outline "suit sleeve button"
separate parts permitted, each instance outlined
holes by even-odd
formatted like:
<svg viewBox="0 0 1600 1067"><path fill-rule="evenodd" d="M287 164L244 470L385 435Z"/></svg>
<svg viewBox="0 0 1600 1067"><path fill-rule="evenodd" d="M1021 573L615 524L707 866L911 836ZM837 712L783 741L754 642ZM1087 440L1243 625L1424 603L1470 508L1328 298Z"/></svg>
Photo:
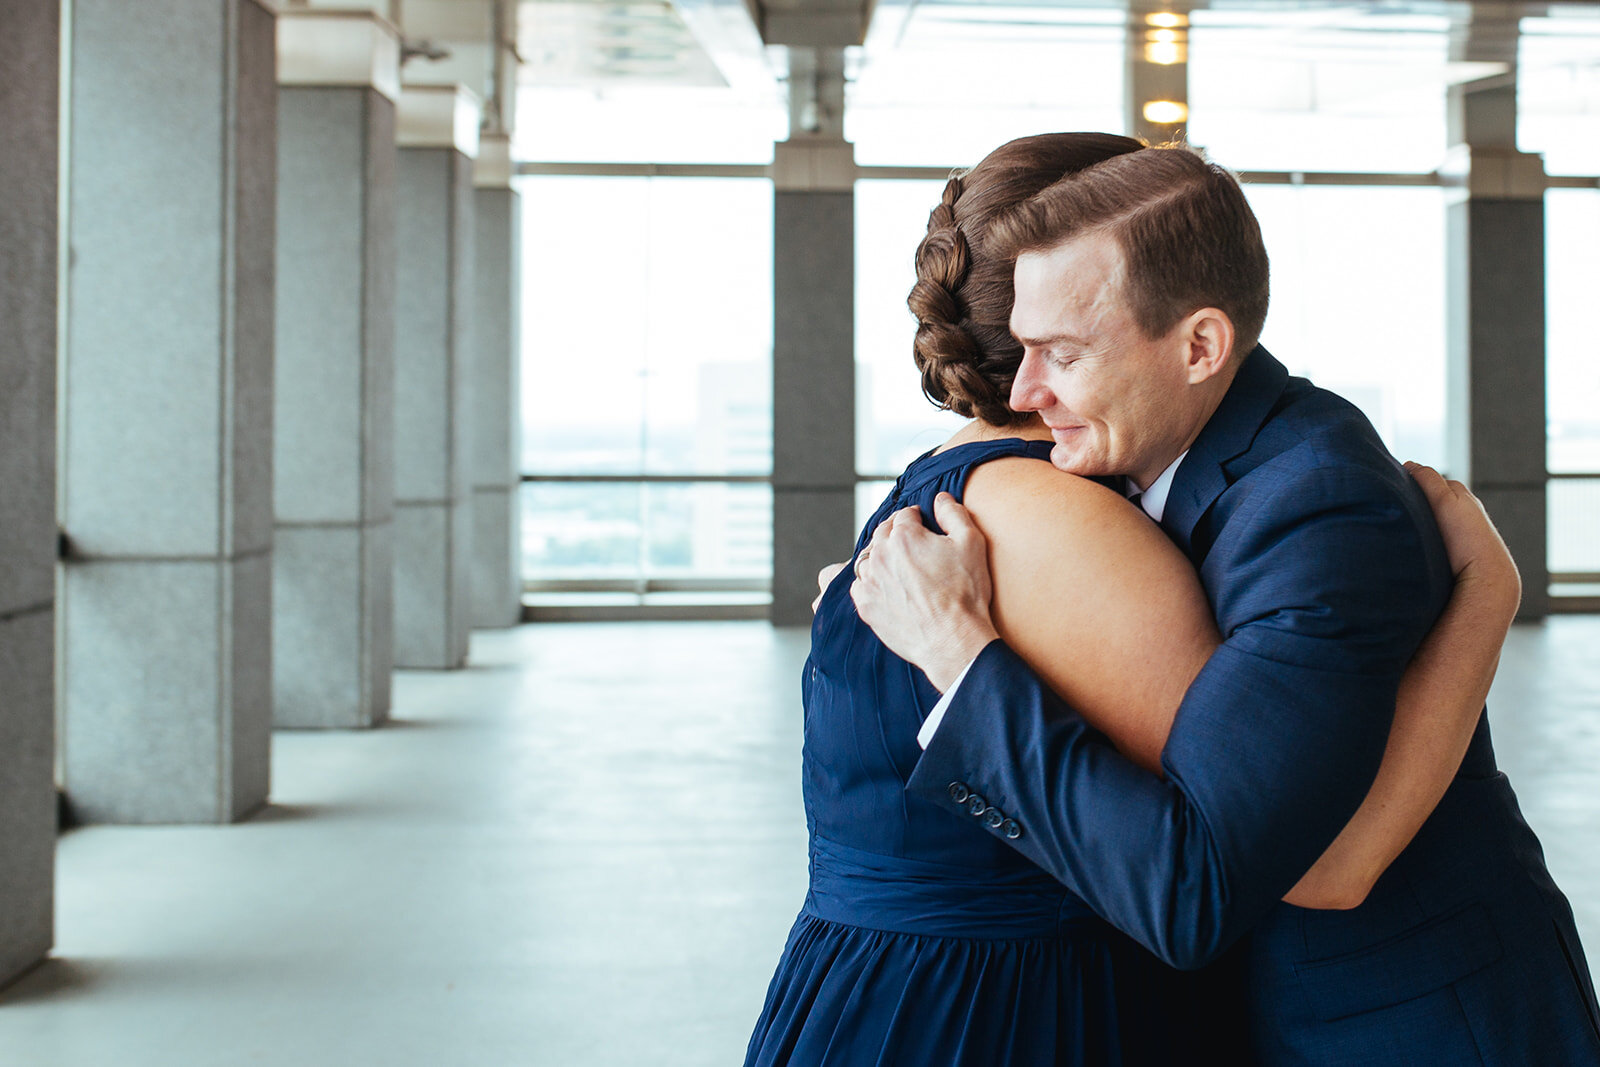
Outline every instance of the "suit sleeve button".
<svg viewBox="0 0 1600 1067"><path fill-rule="evenodd" d="M988 806L986 798L976 793L970 793L966 801L966 808L969 813L974 816L982 815Z"/></svg>
<svg viewBox="0 0 1600 1067"><path fill-rule="evenodd" d="M1020 837L1022 832L1020 825L1015 820L1009 819L1005 819L1000 829L1004 836L1008 839L1016 839Z"/></svg>
<svg viewBox="0 0 1600 1067"><path fill-rule="evenodd" d="M957 781L949 784L948 789L948 794L955 803L959 804L963 804L967 799L970 794L968 787L963 783Z"/></svg>
<svg viewBox="0 0 1600 1067"><path fill-rule="evenodd" d="M984 822L987 827L991 829L1000 829L1007 820L1003 812L996 808L991 807L984 813Z"/></svg>

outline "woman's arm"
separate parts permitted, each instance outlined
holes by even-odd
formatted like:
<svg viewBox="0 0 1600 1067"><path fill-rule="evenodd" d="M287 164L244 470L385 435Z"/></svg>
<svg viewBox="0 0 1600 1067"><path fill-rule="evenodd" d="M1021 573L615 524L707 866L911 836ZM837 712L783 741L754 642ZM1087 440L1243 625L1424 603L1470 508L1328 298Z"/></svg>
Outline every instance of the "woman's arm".
<svg viewBox="0 0 1600 1067"><path fill-rule="evenodd" d="M1444 613L1418 650L1401 683L1393 725L1378 775L1362 806L1308 873L1284 898L1289 904L1318 909L1353 908L1361 903L1383 872L1407 846L1443 796L1460 765L1487 698L1505 637L1520 602L1521 587L1515 564L1478 501L1458 482L1447 482L1430 468L1407 464L1434 510L1457 581Z"/></svg>
<svg viewBox="0 0 1600 1067"><path fill-rule="evenodd" d="M1191 565L1156 525L1117 493L1033 459L1014 458L987 463L973 471L963 500L986 539L993 586L992 619L1001 637L1051 688L1136 764L1159 775L1161 753L1183 695L1219 641L1208 603Z"/></svg>

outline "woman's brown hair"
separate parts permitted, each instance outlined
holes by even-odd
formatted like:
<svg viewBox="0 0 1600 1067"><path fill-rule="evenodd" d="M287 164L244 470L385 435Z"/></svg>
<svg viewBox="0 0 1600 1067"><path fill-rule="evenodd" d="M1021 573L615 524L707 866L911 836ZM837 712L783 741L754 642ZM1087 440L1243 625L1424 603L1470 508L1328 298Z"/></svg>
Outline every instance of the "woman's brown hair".
<svg viewBox="0 0 1600 1067"><path fill-rule="evenodd" d="M991 225L1064 176L1144 146L1131 138L1099 133L1052 133L1019 138L1000 146L969 171L951 178L929 218L927 234L916 250L916 281L906 301L919 322L913 347L924 394L936 405L1001 427L1019 424L1030 416L1013 411L1006 402L1023 353L1008 329L1013 300L1013 258L995 254L990 243Z"/></svg>

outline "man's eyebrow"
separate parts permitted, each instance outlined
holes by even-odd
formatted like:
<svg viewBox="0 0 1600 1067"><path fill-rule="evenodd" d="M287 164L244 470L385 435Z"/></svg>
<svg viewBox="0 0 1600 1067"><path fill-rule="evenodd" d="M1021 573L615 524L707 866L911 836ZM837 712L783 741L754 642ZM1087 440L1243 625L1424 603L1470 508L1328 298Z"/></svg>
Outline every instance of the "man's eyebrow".
<svg viewBox="0 0 1600 1067"><path fill-rule="evenodd" d="M1059 333L1036 338L1023 336L1012 331L1013 338L1019 343L1029 347L1045 347L1059 343L1065 343L1070 345L1085 346L1089 343L1087 339L1066 333Z"/></svg>

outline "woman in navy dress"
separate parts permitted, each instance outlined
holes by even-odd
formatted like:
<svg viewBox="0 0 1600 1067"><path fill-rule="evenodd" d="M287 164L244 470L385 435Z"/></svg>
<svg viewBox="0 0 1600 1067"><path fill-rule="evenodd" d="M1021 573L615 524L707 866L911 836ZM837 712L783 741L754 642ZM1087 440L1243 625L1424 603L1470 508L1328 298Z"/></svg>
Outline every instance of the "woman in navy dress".
<svg viewBox="0 0 1600 1067"><path fill-rule="evenodd" d="M1247 1061L1235 972L1227 963L1191 975L1171 971L1002 841L1022 831L982 796L964 797L969 819L906 795L904 785L920 755L917 732L940 696L921 672L890 652L856 616L847 568L824 574L804 676L803 794L810 841L810 885L748 1048L746 1064L1026 1067ZM948 442L910 464L861 533L858 555L877 526L903 507L918 506L930 527L939 491L964 501L990 542L995 620L1003 636L1130 758L1158 774L1159 754L1183 693L1218 641L1207 602L1189 565L1154 524L1113 489L1053 469L1049 431L1004 404L1022 353L1010 336L1011 264L984 256L984 237L995 218L1065 174L1141 145L1131 139L1097 134L1056 134L1011 141L947 187L917 254L918 281L908 302L920 321L915 353L929 399L973 419ZM1488 682L1430 655L1425 644L1402 695L1396 723L1426 721L1435 750L1390 751L1368 803L1288 899L1307 907L1352 907L1425 819L1455 768L1439 750L1463 752ZM1509 558L1470 497L1452 496L1432 472L1424 473L1458 572L1472 556L1493 580L1464 583L1428 643L1485 657L1496 654L1516 604L1505 588ZM1472 636L1497 629L1491 648Z"/></svg>

